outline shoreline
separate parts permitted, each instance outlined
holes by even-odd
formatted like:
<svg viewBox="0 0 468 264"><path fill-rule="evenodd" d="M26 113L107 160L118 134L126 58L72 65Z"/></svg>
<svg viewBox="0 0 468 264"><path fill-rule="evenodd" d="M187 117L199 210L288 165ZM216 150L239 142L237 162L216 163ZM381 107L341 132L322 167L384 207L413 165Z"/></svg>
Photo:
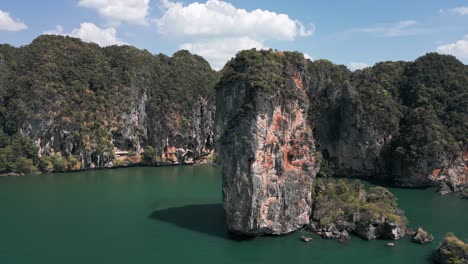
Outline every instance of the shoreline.
<svg viewBox="0 0 468 264"><path fill-rule="evenodd" d="M92 171L107 170L127 168L138 167L164 167L187 166L194 166L207 165L211 165L215 167L218 166L216 163L207 162L205 163L194 163L172 164L155 164L137 163L133 163L128 165L124 165L108 167L86 168L75 170L62 171L42 172L37 172L28 174L20 173L8 173L0 174L0 177L17 177L48 174L71 173L75 173L88 171Z"/></svg>

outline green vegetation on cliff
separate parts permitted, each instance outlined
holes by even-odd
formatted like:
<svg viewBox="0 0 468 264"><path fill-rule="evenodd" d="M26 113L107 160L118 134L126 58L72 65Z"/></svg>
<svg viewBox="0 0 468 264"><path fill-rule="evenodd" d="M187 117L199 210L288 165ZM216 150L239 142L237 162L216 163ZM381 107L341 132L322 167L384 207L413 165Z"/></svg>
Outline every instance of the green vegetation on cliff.
<svg viewBox="0 0 468 264"><path fill-rule="evenodd" d="M400 97L405 110L405 115L401 122L400 136L395 140L395 157L409 166L414 166L419 162L435 163L442 168L441 157L447 156L449 160L460 154L468 142L468 67L451 56L430 53L418 59L405 68L400 89Z"/></svg>
<svg viewBox="0 0 468 264"><path fill-rule="evenodd" d="M312 219L323 226L341 221L346 222L353 222L358 214L360 224L369 224L383 218L386 221L396 223L402 226L406 225L407 220L403 212L398 207L396 199L392 193L383 187L372 187L367 193L360 181L356 180L350 183L343 179L337 180L326 178L317 179L312 188L312 194L313 208Z"/></svg>
<svg viewBox="0 0 468 264"><path fill-rule="evenodd" d="M325 160L333 159L336 166L336 173L345 176L389 177L399 182L407 182L414 185L431 183L426 177L432 174L435 169L446 168L456 160L460 160L464 149L468 149L468 67L452 56L430 53L412 62L384 62L365 69L348 74L341 66L328 64L328 70L316 75L320 81L311 84L310 94L315 95L318 107L310 109L318 118L316 122L317 137ZM360 158L362 166L345 153L355 152ZM310 62L309 68L314 69L325 63L323 61ZM326 82L327 77L336 80Z"/></svg>
<svg viewBox="0 0 468 264"><path fill-rule="evenodd" d="M203 58L185 51L179 51L172 57L161 55L153 55L146 51L127 46L114 46L102 48L95 44L88 44L74 38L48 35L38 37L29 45L17 49L7 45L0 45L0 125L2 129L0 152L0 173L16 172L25 173L37 171L59 171L82 168L107 166L114 158L114 147L129 151L136 151L147 146L152 146L158 156L162 156L164 140L175 140L173 135L182 130L189 132L197 125L190 117L200 101L213 106L214 94L214 85L218 79L218 75ZM40 146L41 160L38 155L38 148L33 147L32 139ZM177 138L178 144L183 144L185 139ZM195 145L194 138L189 144Z"/></svg>
<svg viewBox="0 0 468 264"><path fill-rule="evenodd" d="M251 88L255 89L259 89L266 92L278 90L287 95L289 95L287 88L284 72L294 69L304 69L306 61L302 53L296 52L288 52L268 50L260 50L252 49L239 52L234 59L230 60L223 69L221 79L217 86L218 87L237 81L246 81ZM296 74L301 79L300 72L289 72L290 76Z"/></svg>
<svg viewBox="0 0 468 264"><path fill-rule="evenodd" d="M434 254L433 258L437 263L446 264L468 264L468 245L458 238L452 233L448 233L443 241L440 246Z"/></svg>
<svg viewBox="0 0 468 264"><path fill-rule="evenodd" d="M464 169L463 153L468 151L468 67L452 56L430 53L412 62L382 62L362 70L352 72L342 65L336 65L326 60L308 61L300 53L253 49L239 52L235 58L228 62L222 72L221 80L216 87L246 87L245 91L246 95L237 95L245 99L232 121L234 126L257 107L255 97L258 91L280 98L303 98L305 90L309 100L307 114L314 132L318 160L321 164L320 176L334 175L385 179L405 186L422 186L433 185L444 179L451 181L455 187L468 180L468 175ZM296 83L302 89L291 89L291 82Z"/></svg>
<svg viewBox="0 0 468 264"><path fill-rule="evenodd" d="M132 151L136 160L146 147L152 147L155 152L143 157L146 161L159 162L169 147L188 148L186 155L195 157L203 155L197 151L213 149L214 87L243 83L249 87L249 92L261 91L286 97L302 98L301 89L289 89L288 83L297 82L306 92L310 102L307 114L313 126L317 149L323 156L321 176L334 175L384 177L411 185L420 183L431 184L425 177L437 169L447 168L460 159L462 152L468 150L468 67L451 56L430 53L412 62L383 62L362 70L351 72L343 65L336 65L326 60L308 61L300 53L253 49L239 52L219 74L213 71L204 59L187 51L179 51L172 56L156 55L128 46L113 46L104 48L69 37L55 36L40 36L29 45L19 48L0 44L0 173L45 171L110 166L112 161L118 162L114 149ZM235 122L241 121L248 112L256 107L251 94L239 110ZM346 153L355 153L353 158Z"/></svg>

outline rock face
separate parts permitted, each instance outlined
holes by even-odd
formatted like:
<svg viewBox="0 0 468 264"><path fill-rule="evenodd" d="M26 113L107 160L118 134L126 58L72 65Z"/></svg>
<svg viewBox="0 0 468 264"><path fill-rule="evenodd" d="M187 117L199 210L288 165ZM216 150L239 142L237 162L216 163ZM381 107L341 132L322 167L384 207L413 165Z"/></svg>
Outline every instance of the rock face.
<svg viewBox="0 0 468 264"><path fill-rule="evenodd" d="M43 171L56 171L119 166L142 163L153 164L188 164L205 162L214 152L213 131L215 108L214 100L215 96L214 86L218 79L218 75L203 58L182 50L169 57L162 55L153 55L148 52L127 46L113 46L104 48L69 37L55 36L41 36L28 45L20 48L0 47L0 93L2 104L2 120L7 119L13 126L13 132L31 139L37 147ZM145 150L151 147L154 152L144 156Z"/></svg>
<svg viewBox="0 0 468 264"><path fill-rule="evenodd" d="M444 240L440 246L433 255L433 258L436 263L445 264L468 264L468 245L455 236L449 232Z"/></svg>
<svg viewBox="0 0 468 264"><path fill-rule="evenodd" d="M405 236L405 227L398 223L389 220L384 218L375 219L370 222L372 223L358 223L355 232L358 235L368 240L379 239L387 239L396 240L401 238Z"/></svg>
<svg viewBox="0 0 468 264"><path fill-rule="evenodd" d="M339 66L321 61L315 61L311 63L309 74L315 87L308 92L320 101L317 117L314 122L315 138L324 159L320 174L360 177L379 179L393 182L397 185L409 187L446 185L445 192L459 191L468 184L467 128L464 121L468 115L467 108L468 66L464 65L453 57L434 54L428 54L411 63L399 62L378 63L373 67L351 73ZM448 99L444 104L439 104L440 96ZM454 115L450 119L446 115Z"/></svg>
<svg viewBox="0 0 468 264"><path fill-rule="evenodd" d="M229 231L250 235L272 234L277 235L292 232L309 223L309 218L311 211L311 191L310 187L318 169L315 153L315 145L311 125L307 116L309 105L305 72L305 61L302 54L248 51L242 51L233 61L229 62L224 71L226 72L217 89L216 100L217 111L216 118L216 127L219 138L219 149L223 178L223 201Z"/></svg>
<svg viewBox="0 0 468 264"><path fill-rule="evenodd" d="M240 55L221 72L223 81L219 85L223 93L232 99L220 100L222 129L234 128L260 150L263 144L283 153L309 152L284 161L281 165L264 171L277 171L280 175L291 168L311 165L322 176L349 176L386 180L405 187L441 186L441 193L461 191L468 183L468 128L465 121L468 117L468 67L451 56L430 53L412 62L384 62L352 73L345 67L324 60L304 61L299 54L269 51L249 51ZM139 164L182 164L203 163L214 156L215 135L214 131L215 93L213 88L221 75L212 70L204 59L181 50L171 57L156 55L127 46L100 47L70 37L40 36L29 45L19 48L0 44L0 148L5 155L0 155L0 174L60 171ZM265 153L253 154L265 157L263 161L253 159L253 168L274 166ZM248 128L255 122L264 127L263 131ZM237 119L253 123L249 125L235 123ZM265 134L255 140L249 133ZM283 131L280 136L268 131ZM301 135L313 135L306 140ZM309 162L312 155L315 162Z"/></svg>
<svg viewBox="0 0 468 264"><path fill-rule="evenodd" d="M399 62L380 63L371 68L351 73L347 68L322 60L305 62L299 54L283 52L250 50L239 53L222 71L223 75L217 89L217 104L216 130L223 173L223 196L230 230L248 234L277 234L290 232L307 221L302 220L308 208L303 206L303 202L308 200L308 193L301 181L307 184L309 178L314 177L320 165L319 175L326 176L334 175L373 178L390 181L398 185L410 187L447 185L446 191L460 191L468 182L467 128L463 123L467 116L466 97L468 82L468 67L451 56L428 54L411 63ZM354 232L368 239L379 237L397 239L404 235L405 228L393 221L391 216L382 218L377 217L365 218L366 225L356 225ZM445 104L437 103L441 96L447 100ZM289 196L293 189L297 194Z"/></svg>

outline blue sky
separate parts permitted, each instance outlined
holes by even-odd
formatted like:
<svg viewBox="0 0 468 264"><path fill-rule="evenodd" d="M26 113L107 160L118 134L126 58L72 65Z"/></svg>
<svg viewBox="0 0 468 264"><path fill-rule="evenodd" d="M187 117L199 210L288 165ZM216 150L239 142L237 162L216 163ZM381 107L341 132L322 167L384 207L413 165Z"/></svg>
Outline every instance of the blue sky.
<svg viewBox="0 0 468 264"><path fill-rule="evenodd" d="M239 50L251 47L301 51L314 59L327 59L354 69L361 68L379 61L390 60L412 60L428 52L436 51L455 55L466 64L468 63L468 0L428 0L406 1L400 0L386 1L356 0L352 1L260 0L255 1L241 0L220 1L216 0L189 1L159 0L0 0L0 43L7 43L17 46L29 44L34 38L43 33L69 35L104 46L115 44L128 44L157 53L171 54L183 47L203 56L218 70Z"/></svg>

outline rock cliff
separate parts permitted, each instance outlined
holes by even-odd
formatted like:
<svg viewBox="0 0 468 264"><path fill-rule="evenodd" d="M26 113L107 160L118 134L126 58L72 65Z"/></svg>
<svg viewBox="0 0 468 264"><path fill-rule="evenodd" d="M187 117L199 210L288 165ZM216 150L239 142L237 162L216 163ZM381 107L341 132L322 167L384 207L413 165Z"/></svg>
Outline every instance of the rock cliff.
<svg viewBox="0 0 468 264"><path fill-rule="evenodd" d="M440 193L460 191L468 182L468 67L451 56L428 54L412 62L383 62L362 70L351 72L344 66L336 65L326 60L308 61L300 60L290 53L248 51L249 57L238 57L220 73L214 72L203 58L184 51L177 52L171 57L156 55L127 46L115 46L104 48L69 37L53 36L40 36L29 45L19 48L0 44L0 174L60 171L139 164L187 164L204 162L213 156L215 141L214 117L215 113L215 93L213 88L222 74L221 90L239 86L242 93L228 92L232 102L220 101L224 113L229 105L230 114L246 115L248 120L258 120L250 114L260 111L258 121L265 124L265 131L278 129L287 134L274 137L296 140L303 132L311 136L308 155L315 158L314 164L320 164L319 175L330 176L362 177L384 180L406 187L429 186L442 186ZM238 134L250 140L250 132L240 124L238 129L245 129ZM302 127L294 131L284 127L285 122ZM293 152L298 147L293 144L280 151ZM294 167L302 161L290 160ZM221 120L225 128L231 121ZM272 163L265 158L266 167ZM249 65L256 56L256 63ZM280 140L278 146L286 146Z"/></svg>
<svg viewBox="0 0 468 264"><path fill-rule="evenodd" d="M360 71L350 72L346 67L336 65L324 60L310 62L297 53L249 50L241 52L223 68L221 81L217 86L216 104L217 108L216 127L218 150L223 170L223 200L229 228L233 231L248 234L279 234L291 232L307 222L304 216L311 211L306 202L310 200L309 184L316 175L372 178L392 182L398 185L407 187L446 185L449 191L458 191L467 184L468 176L467 150L468 118L468 67L451 56L435 54L428 54L412 62L384 62ZM369 239L387 236L396 239L404 235L404 229L386 218L366 218L371 225L363 226L357 225L353 231Z"/></svg>
<svg viewBox="0 0 468 264"><path fill-rule="evenodd" d="M322 61L312 62L310 77L319 79L309 92L320 100L315 125L317 145L324 158L320 174L379 179L407 187L448 185L448 191L457 191L467 184L468 176L467 142L468 128L468 67L451 56L428 54L412 62L386 62L352 73L338 66Z"/></svg>
<svg viewBox="0 0 468 264"><path fill-rule="evenodd" d="M251 50L242 52L225 67L223 76L217 90L216 99L217 103L216 124L223 177L223 204L226 214L228 228L233 232L251 235L271 234L275 235L289 233L309 223L309 216L311 212L311 184L318 170L312 127L308 118L309 100L306 92L307 86L305 75L306 69L306 62L301 54L263 51L259 52Z"/></svg>
<svg viewBox="0 0 468 264"><path fill-rule="evenodd" d="M214 94L214 86L218 79L218 75L203 58L182 50L169 57L162 55L153 55L148 52L127 46L113 46L104 48L69 37L53 36L40 36L29 45L19 48L4 46L0 47L0 79L2 126L6 136L22 136L31 139L38 148L36 157L30 157L41 171L63 171L144 163L151 164L187 164L203 162L213 154ZM7 160L6 171L19 168L14 161ZM33 172L34 166L22 172Z"/></svg>

